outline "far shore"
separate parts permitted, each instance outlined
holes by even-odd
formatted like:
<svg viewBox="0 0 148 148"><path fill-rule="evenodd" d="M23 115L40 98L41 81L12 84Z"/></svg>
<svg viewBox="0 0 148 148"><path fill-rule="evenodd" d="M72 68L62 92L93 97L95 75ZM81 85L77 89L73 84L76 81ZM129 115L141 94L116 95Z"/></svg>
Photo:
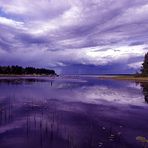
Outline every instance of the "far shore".
<svg viewBox="0 0 148 148"><path fill-rule="evenodd" d="M10 74L0 74L0 77L52 77L59 76L55 74L56 75L47 75L41 74L43 75L31 74L22 75Z"/></svg>
<svg viewBox="0 0 148 148"><path fill-rule="evenodd" d="M128 75L105 75L103 76L98 76L99 79L102 79L107 80L105 79L112 80L125 80L129 81L142 82L148 82L148 77L144 77L140 76L136 77L138 76Z"/></svg>
<svg viewBox="0 0 148 148"><path fill-rule="evenodd" d="M128 81L143 82L148 82L148 77L137 76L131 75L99 75L101 76L97 76L97 79L106 80L123 80ZM43 75L33 74L20 75L12 74L0 74L0 77L56 77L60 75L47 75L41 74Z"/></svg>

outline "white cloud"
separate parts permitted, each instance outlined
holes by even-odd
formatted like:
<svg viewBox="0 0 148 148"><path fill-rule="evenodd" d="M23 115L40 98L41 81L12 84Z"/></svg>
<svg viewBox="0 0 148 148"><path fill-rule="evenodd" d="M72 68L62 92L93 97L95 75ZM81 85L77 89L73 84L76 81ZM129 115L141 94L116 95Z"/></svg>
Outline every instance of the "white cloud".
<svg viewBox="0 0 148 148"><path fill-rule="evenodd" d="M127 61L131 58L134 57L143 56L145 53L144 46L138 46L132 47L132 51L130 45L129 47L127 46L116 47L112 46L114 47L106 47L105 46L106 50L100 50L99 52L99 48L101 47L96 47L96 50L94 46L93 50L89 50L89 47L88 50L86 52L87 58L89 59L90 63L92 63L96 65L103 64L108 64L112 62L122 61L123 62Z"/></svg>
<svg viewBox="0 0 148 148"><path fill-rule="evenodd" d="M141 61L142 62L137 62L128 64L129 67L135 69L135 70L140 69L141 66L143 62Z"/></svg>
<svg viewBox="0 0 148 148"><path fill-rule="evenodd" d="M23 22L19 22L11 19L8 19L4 17L0 17L0 24L5 25L11 27L13 27L19 29L24 29L24 23Z"/></svg>

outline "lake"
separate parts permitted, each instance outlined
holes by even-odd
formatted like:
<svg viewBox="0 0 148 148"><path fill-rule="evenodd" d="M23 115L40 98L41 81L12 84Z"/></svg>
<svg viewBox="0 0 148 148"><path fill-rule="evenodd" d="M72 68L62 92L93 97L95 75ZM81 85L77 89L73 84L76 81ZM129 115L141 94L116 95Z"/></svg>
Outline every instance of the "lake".
<svg viewBox="0 0 148 148"><path fill-rule="evenodd" d="M148 140L148 83L137 83L128 81L110 80L101 80L94 76L62 76L57 78L41 77L0 77L0 148L100 148L140 148L148 146L142 139L147 138Z"/></svg>

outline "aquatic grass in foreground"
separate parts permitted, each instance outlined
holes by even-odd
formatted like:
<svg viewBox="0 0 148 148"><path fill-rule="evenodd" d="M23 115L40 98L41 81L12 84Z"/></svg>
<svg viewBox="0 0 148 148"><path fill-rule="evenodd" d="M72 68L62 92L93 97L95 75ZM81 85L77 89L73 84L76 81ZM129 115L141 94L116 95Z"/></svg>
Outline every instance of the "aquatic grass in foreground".
<svg viewBox="0 0 148 148"><path fill-rule="evenodd" d="M7 143L12 142L8 140L11 136L11 132L19 130L19 135L14 134L12 138L16 136L20 136L28 147L34 143L37 147L46 147L51 146L56 148L60 146L64 148L66 147L71 148L80 148L85 146L87 148L95 147L98 145L99 147L107 145L116 145L120 146L125 145L121 142L122 140L121 135L122 133L115 128L114 130L109 124L108 127L98 123L98 119L94 119L88 115L80 113L76 113L72 111L68 111L58 110L58 106L57 108L55 107L64 103L53 100L47 103L41 102L36 103L34 102L27 102L22 105L21 109L21 113L14 111L13 114L11 110L11 115L13 118L10 119L9 109L7 106L3 107L3 111L1 115L1 125L8 131L7 136ZM20 122L17 128L12 130L7 127L10 123L11 128L11 123L15 120L14 117ZM76 132L73 128L73 126L82 126L82 129L76 129ZM68 109L70 105L65 102ZM80 142L80 136L83 140ZM72 118L72 121L67 118ZM11 104L12 109L14 105ZM70 120L67 123L66 120ZM119 129L122 127L120 125ZM6 142L4 145L7 145ZM6 134L4 131L4 135ZM80 135L82 134L82 138ZM24 120L21 119L24 118ZM17 147L17 141L16 144ZM3 142L2 145L3 146Z"/></svg>

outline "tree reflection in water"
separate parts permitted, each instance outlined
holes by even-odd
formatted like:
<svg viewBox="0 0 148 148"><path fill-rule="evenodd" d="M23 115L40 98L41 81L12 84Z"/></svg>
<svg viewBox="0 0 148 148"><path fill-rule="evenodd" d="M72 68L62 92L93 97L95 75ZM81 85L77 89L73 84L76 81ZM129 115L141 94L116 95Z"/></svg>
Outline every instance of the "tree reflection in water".
<svg viewBox="0 0 148 148"><path fill-rule="evenodd" d="M148 83L146 82L141 82L141 85L144 96L145 102L148 103Z"/></svg>

